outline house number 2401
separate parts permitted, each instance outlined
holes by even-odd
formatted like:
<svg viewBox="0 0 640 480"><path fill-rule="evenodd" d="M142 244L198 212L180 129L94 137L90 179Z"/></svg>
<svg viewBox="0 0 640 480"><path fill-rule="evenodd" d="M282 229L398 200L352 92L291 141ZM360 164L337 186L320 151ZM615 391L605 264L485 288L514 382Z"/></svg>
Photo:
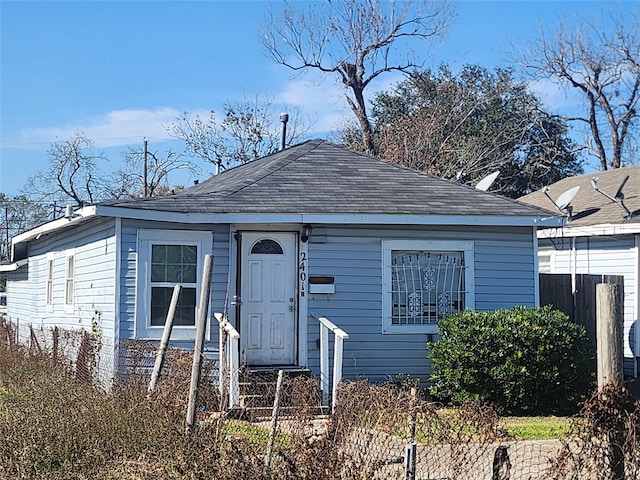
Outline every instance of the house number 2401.
<svg viewBox="0 0 640 480"><path fill-rule="evenodd" d="M307 274L308 261L307 252L300 252L299 272L300 294L301 297L304 297L306 292Z"/></svg>

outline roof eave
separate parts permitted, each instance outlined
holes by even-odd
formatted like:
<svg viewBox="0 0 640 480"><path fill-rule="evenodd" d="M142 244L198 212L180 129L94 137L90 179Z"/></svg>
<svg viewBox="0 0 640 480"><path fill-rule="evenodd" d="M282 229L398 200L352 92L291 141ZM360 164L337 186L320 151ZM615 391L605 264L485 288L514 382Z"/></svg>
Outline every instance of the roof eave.
<svg viewBox="0 0 640 480"><path fill-rule="evenodd" d="M27 242L39 238L44 235L60 230L69 226L81 223L92 217L96 216L96 206L87 206L73 212L72 217L65 217L54 220L40 226L17 235L12 238L12 259L13 257L13 249L16 244Z"/></svg>
<svg viewBox="0 0 640 480"><path fill-rule="evenodd" d="M0 265L0 273L5 273L12 272L16 271L24 266L28 265L28 259L22 259L24 260L19 260L8 264L4 264Z"/></svg>
<svg viewBox="0 0 640 480"><path fill-rule="evenodd" d="M373 213L280 213L258 212L236 213L189 213L136 209L97 205L96 215L133 219L192 224L212 224L249 223L256 224L289 223L358 224L408 225L456 225L479 226L534 226L542 228L560 227L564 225L564 218L560 216L526 215L427 215L396 213L377 214Z"/></svg>
<svg viewBox="0 0 640 480"><path fill-rule="evenodd" d="M607 236L640 234L640 223L633 223L631 224L603 224L584 226L574 226L568 225L561 228L546 227L537 231L538 238L578 237Z"/></svg>

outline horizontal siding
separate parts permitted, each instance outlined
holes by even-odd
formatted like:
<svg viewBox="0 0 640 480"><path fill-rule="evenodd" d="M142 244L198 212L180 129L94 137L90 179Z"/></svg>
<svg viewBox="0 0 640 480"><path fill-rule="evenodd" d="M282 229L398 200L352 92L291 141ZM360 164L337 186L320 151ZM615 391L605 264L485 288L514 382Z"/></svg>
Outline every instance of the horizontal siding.
<svg viewBox="0 0 640 480"><path fill-rule="evenodd" d="M34 315L36 296L29 280L29 268L22 268L9 274L10 281L6 284L7 300L7 308L8 316L14 320L35 318Z"/></svg>
<svg viewBox="0 0 640 480"><path fill-rule="evenodd" d="M213 230L212 243L213 262L210 304L210 318L212 323L208 327L207 343L204 350L216 352L218 348L217 325L212 313L225 311L225 301L227 297L227 290L229 267L229 225L203 226L195 226L175 225L157 222L122 220L121 247L120 290L120 302L119 337L124 340L136 338L136 316L140 314L136 310L136 296L138 277L138 230L147 230L170 231L175 229L208 232ZM174 341L172 345L184 348L193 348L193 341Z"/></svg>
<svg viewBox="0 0 640 480"><path fill-rule="evenodd" d="M30 241L28 265L25 274L22 269L10 275L9 291L13 293L12 307L10 313L12 320L23 323L32 323L42 329L57 327L69 330L83 330L92 331L94 321L102 335L103 349L113 349L113 340L115 308L115 221L100 218L53 235ZM74 251L74 303L72 312L65 311L66 260L68 251ZM46 273L48 253L53 254L53 306L50 310L46 304Z"/></svg>
<svg viewBox="0 0 640 480"><path fill-rule="evenodd" d="M546 254L552 253L551 273L570 274L575 270L576 274L624 275L624 355L629 358L625 362L627 367L632 367L633 362L632 358L636 345L634 323L638 322L637 291L639 281L636 277L637 254L635 250L635 238L631 235L619 235L621 236L581 237L575 239L575 247L576 251L575 260L572 255L572 247L573 243L571 239L557 239L551 240L543 239L539 240L540 252ZM626 372L631 372L633 368L627 368ZM635 352L635 356L640 356L640 352Z"/></svg>
<svg viewBox="0 0 640 480"><path fill-rule="evenodd" d="M328 318L350 335L344 344L344 373L347 378L365 377L375 381L381 381L401 373L417 377L426 383L431 368L426 346L427 334L382 334L382 239L448 240L453 241L474 240L475 301L477 310L485 310L535 304L535 293L532 230L525 228L483 229L455 228L445 231L437 228L407 229L324 228L318 227L309 241L309 275L327 275L335 277L335 294L310 294L308 306ZM308 346L309 366L316 372L319 368L319 324L311 316L308 326Z"/></svg>

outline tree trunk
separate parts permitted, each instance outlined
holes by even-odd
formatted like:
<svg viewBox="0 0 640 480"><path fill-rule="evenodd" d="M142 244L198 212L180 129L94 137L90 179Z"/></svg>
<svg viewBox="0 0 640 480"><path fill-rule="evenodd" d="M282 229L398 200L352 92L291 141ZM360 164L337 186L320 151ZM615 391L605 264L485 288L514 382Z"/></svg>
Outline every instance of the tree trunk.
<svg viewBox="0 0 640 480"><path fill-rule="evenodd" d="M375 144L373 130L366 111L366 103L364 99L363 87L351 84L350 86L355 98L355 102L349 97L347 97L348 102L358 121L361 127L362 141L366 152L370 155L376 155L377 152Z"/></svg>

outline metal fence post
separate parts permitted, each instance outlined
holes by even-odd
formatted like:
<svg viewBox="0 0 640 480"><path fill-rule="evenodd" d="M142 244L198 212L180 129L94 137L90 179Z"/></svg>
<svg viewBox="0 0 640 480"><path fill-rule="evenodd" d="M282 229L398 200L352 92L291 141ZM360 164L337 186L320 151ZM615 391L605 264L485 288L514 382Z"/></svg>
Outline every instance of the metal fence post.
<svg viewBox="0 0 640 480"><path fill-rule="evenodd" d="M405 468L405 480L416 480L416 460L417 446L415 441L407 443L405 450L404 466Z"/></svg>

